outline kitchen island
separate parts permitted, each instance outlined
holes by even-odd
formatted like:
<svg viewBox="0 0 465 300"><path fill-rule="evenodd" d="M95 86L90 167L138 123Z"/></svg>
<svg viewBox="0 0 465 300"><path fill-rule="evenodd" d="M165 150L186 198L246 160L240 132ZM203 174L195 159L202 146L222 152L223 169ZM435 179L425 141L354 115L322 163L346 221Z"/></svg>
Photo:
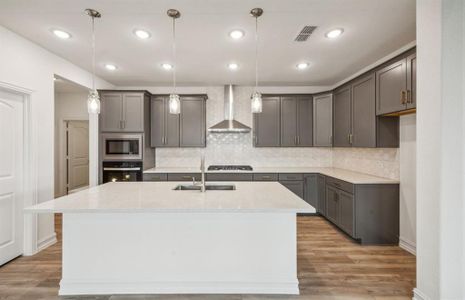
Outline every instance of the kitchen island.
<svg viewBox="0 0 465 300"><path fill-rule="evenodd" d="M247 294L255 293L266 294L298 294L296 219L296 213L315 213L314 208L278 183L274 182L234 182L235 190L216 190L203 193L196 191L172 190L179 182L136 182L120 183L116 182L106 184L27 208L26 212L39 213L63 213L63 267L59 295L108 294L209 293L220 294L234 293Z"/></svg>

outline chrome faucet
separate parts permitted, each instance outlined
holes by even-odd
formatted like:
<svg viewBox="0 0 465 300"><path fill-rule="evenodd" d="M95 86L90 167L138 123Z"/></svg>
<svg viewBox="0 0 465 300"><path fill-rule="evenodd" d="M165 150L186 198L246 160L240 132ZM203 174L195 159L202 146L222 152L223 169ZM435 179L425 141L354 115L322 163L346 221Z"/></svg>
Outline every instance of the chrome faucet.
<svg viewBox="0 0 465 300"><path fill-rule="evenodd" d="M206 188L205 187L205 157L203 154L201 157L200 171L201 169L201 192L205 192Z"/></svg>

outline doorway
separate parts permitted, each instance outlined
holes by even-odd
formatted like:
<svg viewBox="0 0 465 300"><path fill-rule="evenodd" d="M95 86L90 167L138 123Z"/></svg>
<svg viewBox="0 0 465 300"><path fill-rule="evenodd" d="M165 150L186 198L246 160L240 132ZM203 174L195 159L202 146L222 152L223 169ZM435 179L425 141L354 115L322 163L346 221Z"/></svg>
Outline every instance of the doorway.
<svg viewBox="0 0 465 300"><path fill-rule="evenodd" d="M88 121L65 121L66 131L65 147L66 171L66 195L84 189L88 188L89 184L89 125Z"/></svg>
<svg viewBox="0 0 465 300"><path fill-rule="evenodd" d="M0 152L0 266L23 253L23 238L24 232L23 228L24 220L23 212L24 202L24 160L25 156L24 141L24 95L19 93L0 88L0 139L1 143Z"/></svg>

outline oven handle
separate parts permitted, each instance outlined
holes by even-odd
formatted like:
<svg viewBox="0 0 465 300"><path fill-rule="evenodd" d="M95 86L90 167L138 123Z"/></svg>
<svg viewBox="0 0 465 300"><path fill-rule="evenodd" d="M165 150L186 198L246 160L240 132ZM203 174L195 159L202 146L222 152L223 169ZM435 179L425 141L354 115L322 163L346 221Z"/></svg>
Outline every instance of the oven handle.
<svg viewBox="0 0 465 300"><path fill-rule="evenodd" d="M118 168L106 167L108 168L103 168L103 171L139 171L142 169L138 167L130 168Z"/></svg>

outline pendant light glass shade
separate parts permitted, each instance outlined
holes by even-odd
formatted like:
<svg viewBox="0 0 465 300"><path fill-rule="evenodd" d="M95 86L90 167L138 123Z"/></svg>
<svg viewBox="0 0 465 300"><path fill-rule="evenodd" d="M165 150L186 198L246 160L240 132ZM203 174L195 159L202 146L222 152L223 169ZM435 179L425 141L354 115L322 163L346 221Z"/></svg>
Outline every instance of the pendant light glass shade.
<svg viewBox="0 0 465 300"><path fill-rule="evenodd" d="M180 99L179 95L175 94L171 94L169 97L169 110L170 114L180 114L181 110L181 106Z"/></svg>
<svg viewBox="0 0 465 300"><path fill-rule="evenodd" d="M95 90L91 90L89 93L87 102L88 112L90 114L99 114L100 112L100 101L98 92Z"/></svg>
<svg viewBox="0 0 465 300"><path fill-rule="evenodd" d="M252 113L261 113L263 105L262 104L262 95L258 92L254 92L251 97L251 109Z"/></svg>

